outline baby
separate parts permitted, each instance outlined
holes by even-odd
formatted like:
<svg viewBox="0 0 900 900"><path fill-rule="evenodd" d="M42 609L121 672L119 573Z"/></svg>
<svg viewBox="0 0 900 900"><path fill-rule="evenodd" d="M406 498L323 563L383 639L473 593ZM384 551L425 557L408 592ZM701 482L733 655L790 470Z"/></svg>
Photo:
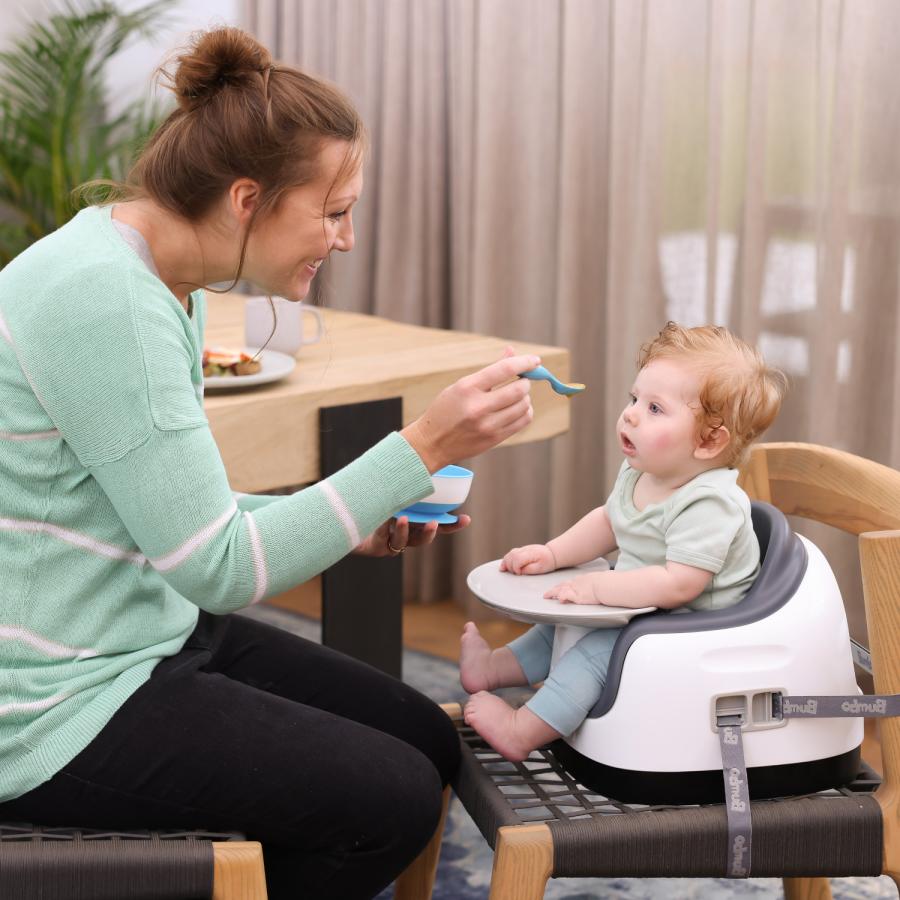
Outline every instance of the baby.
<svg viewBox="0 0 900 900"><path fill-rule="evenodd" d="M739 602L758 574L760 555L751 520L749 498L737 484L737 468L747 454L750 443L769 427L779 411L786 384L783 374L767 366L758 352L722 327L685 328L670 322L640 353L637 376L616 427L624 460L609 499L550 542L511 549L499 567L517 575L531 575L572 567L619 549L615 570L577 576L548 590L543 596L566 603L695 610L721 609ZM471 621L461 637L461 684L472 695L464 710L465 721L505 758L516 761L526 758L532 750L575 731L602 693L611 652L621 628L595 629L584 636L549 671L555 627L541 624L504 647L492 650ZM545 682L524 707L515 709L489 691L504 687Z"/></svg>

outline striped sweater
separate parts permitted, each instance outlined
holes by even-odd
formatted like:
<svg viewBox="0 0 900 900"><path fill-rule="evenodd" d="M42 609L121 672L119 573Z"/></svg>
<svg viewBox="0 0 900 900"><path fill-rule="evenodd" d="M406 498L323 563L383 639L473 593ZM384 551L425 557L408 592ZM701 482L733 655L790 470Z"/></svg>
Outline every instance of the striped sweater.
<svg viewBox="0 0 900 900"><path fill-rule="evenodd" d="M0 274L0 802L21 795L50 778L90 742L162 659L178 652L196 623L199 608L221 614L245 607L312 577L343 556L392 513L432 491L428 472L409 444L396 432L328 480L286 497L234 497L202 407L203 292L192 293L188 313L116 230L108 208L89 208L14 259Z"/></svg>

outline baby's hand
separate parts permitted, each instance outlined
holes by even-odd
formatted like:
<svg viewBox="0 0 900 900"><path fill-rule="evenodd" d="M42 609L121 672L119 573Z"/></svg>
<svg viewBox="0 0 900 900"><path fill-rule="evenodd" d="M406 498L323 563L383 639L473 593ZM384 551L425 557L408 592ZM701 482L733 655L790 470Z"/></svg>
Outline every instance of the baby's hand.
<svg viewBox="0 0 900 900"><path fill-rule="evenodd" d="M506 554L500 564L500 571L508 571L517 575L535 575L553 571L556 567L554 555L547 545L532 544L527 546L514 548Z"/></svg>
<svg viewBox="0 0 900 900"><path fill-rule="evenodd" d="M599 594L600 580L597 576L602 573L595 573L587 575L578 576L568 581L556 585L545 592L543 596L547 599L556 599L564 603L587 604L602 604Z"/></svg>

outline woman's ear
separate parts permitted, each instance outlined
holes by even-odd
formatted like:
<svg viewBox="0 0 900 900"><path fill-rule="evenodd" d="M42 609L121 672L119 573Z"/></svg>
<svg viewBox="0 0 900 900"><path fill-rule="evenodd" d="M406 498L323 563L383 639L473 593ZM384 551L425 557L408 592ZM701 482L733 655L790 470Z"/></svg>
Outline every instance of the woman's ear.
<svg viewBox="0 0 900 900"><path fill-rule="evenodd" d="M694 452L694 457L703 460L710 460L715 458L726 449L731 439L730 432L723 424L713 428L704 428Z"/></svg>
<svg viewBox="0 0 900 900"><path fill-rule="evenodd" d="M249 178L239 178L232 183L228 191L228 206L231 213L235 218L239 225L246 225L256 209L259 203L261 195L261 189L259 183Z"/></svg>

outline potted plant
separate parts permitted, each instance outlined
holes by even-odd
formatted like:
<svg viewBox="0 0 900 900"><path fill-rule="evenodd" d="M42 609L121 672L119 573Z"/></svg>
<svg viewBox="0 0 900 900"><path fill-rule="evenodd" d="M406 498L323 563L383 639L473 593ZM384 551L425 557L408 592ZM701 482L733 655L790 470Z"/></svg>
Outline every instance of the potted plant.
<svg viewBox="0 0 900 900"><path fill-rule="evenodd" d="M79 184L96 179L123 179L134 153L159 120L155 104L143 100L133 102L113 116L108 111L104 69L109 59L140 37L149 36L160 25L173 0L157 0L125 13L110 2L94 0L84 3L67 0L48 15L29 24L22 35L0 54L0 268L33 242L65 223L79 208L72 192Z"/></svg>

